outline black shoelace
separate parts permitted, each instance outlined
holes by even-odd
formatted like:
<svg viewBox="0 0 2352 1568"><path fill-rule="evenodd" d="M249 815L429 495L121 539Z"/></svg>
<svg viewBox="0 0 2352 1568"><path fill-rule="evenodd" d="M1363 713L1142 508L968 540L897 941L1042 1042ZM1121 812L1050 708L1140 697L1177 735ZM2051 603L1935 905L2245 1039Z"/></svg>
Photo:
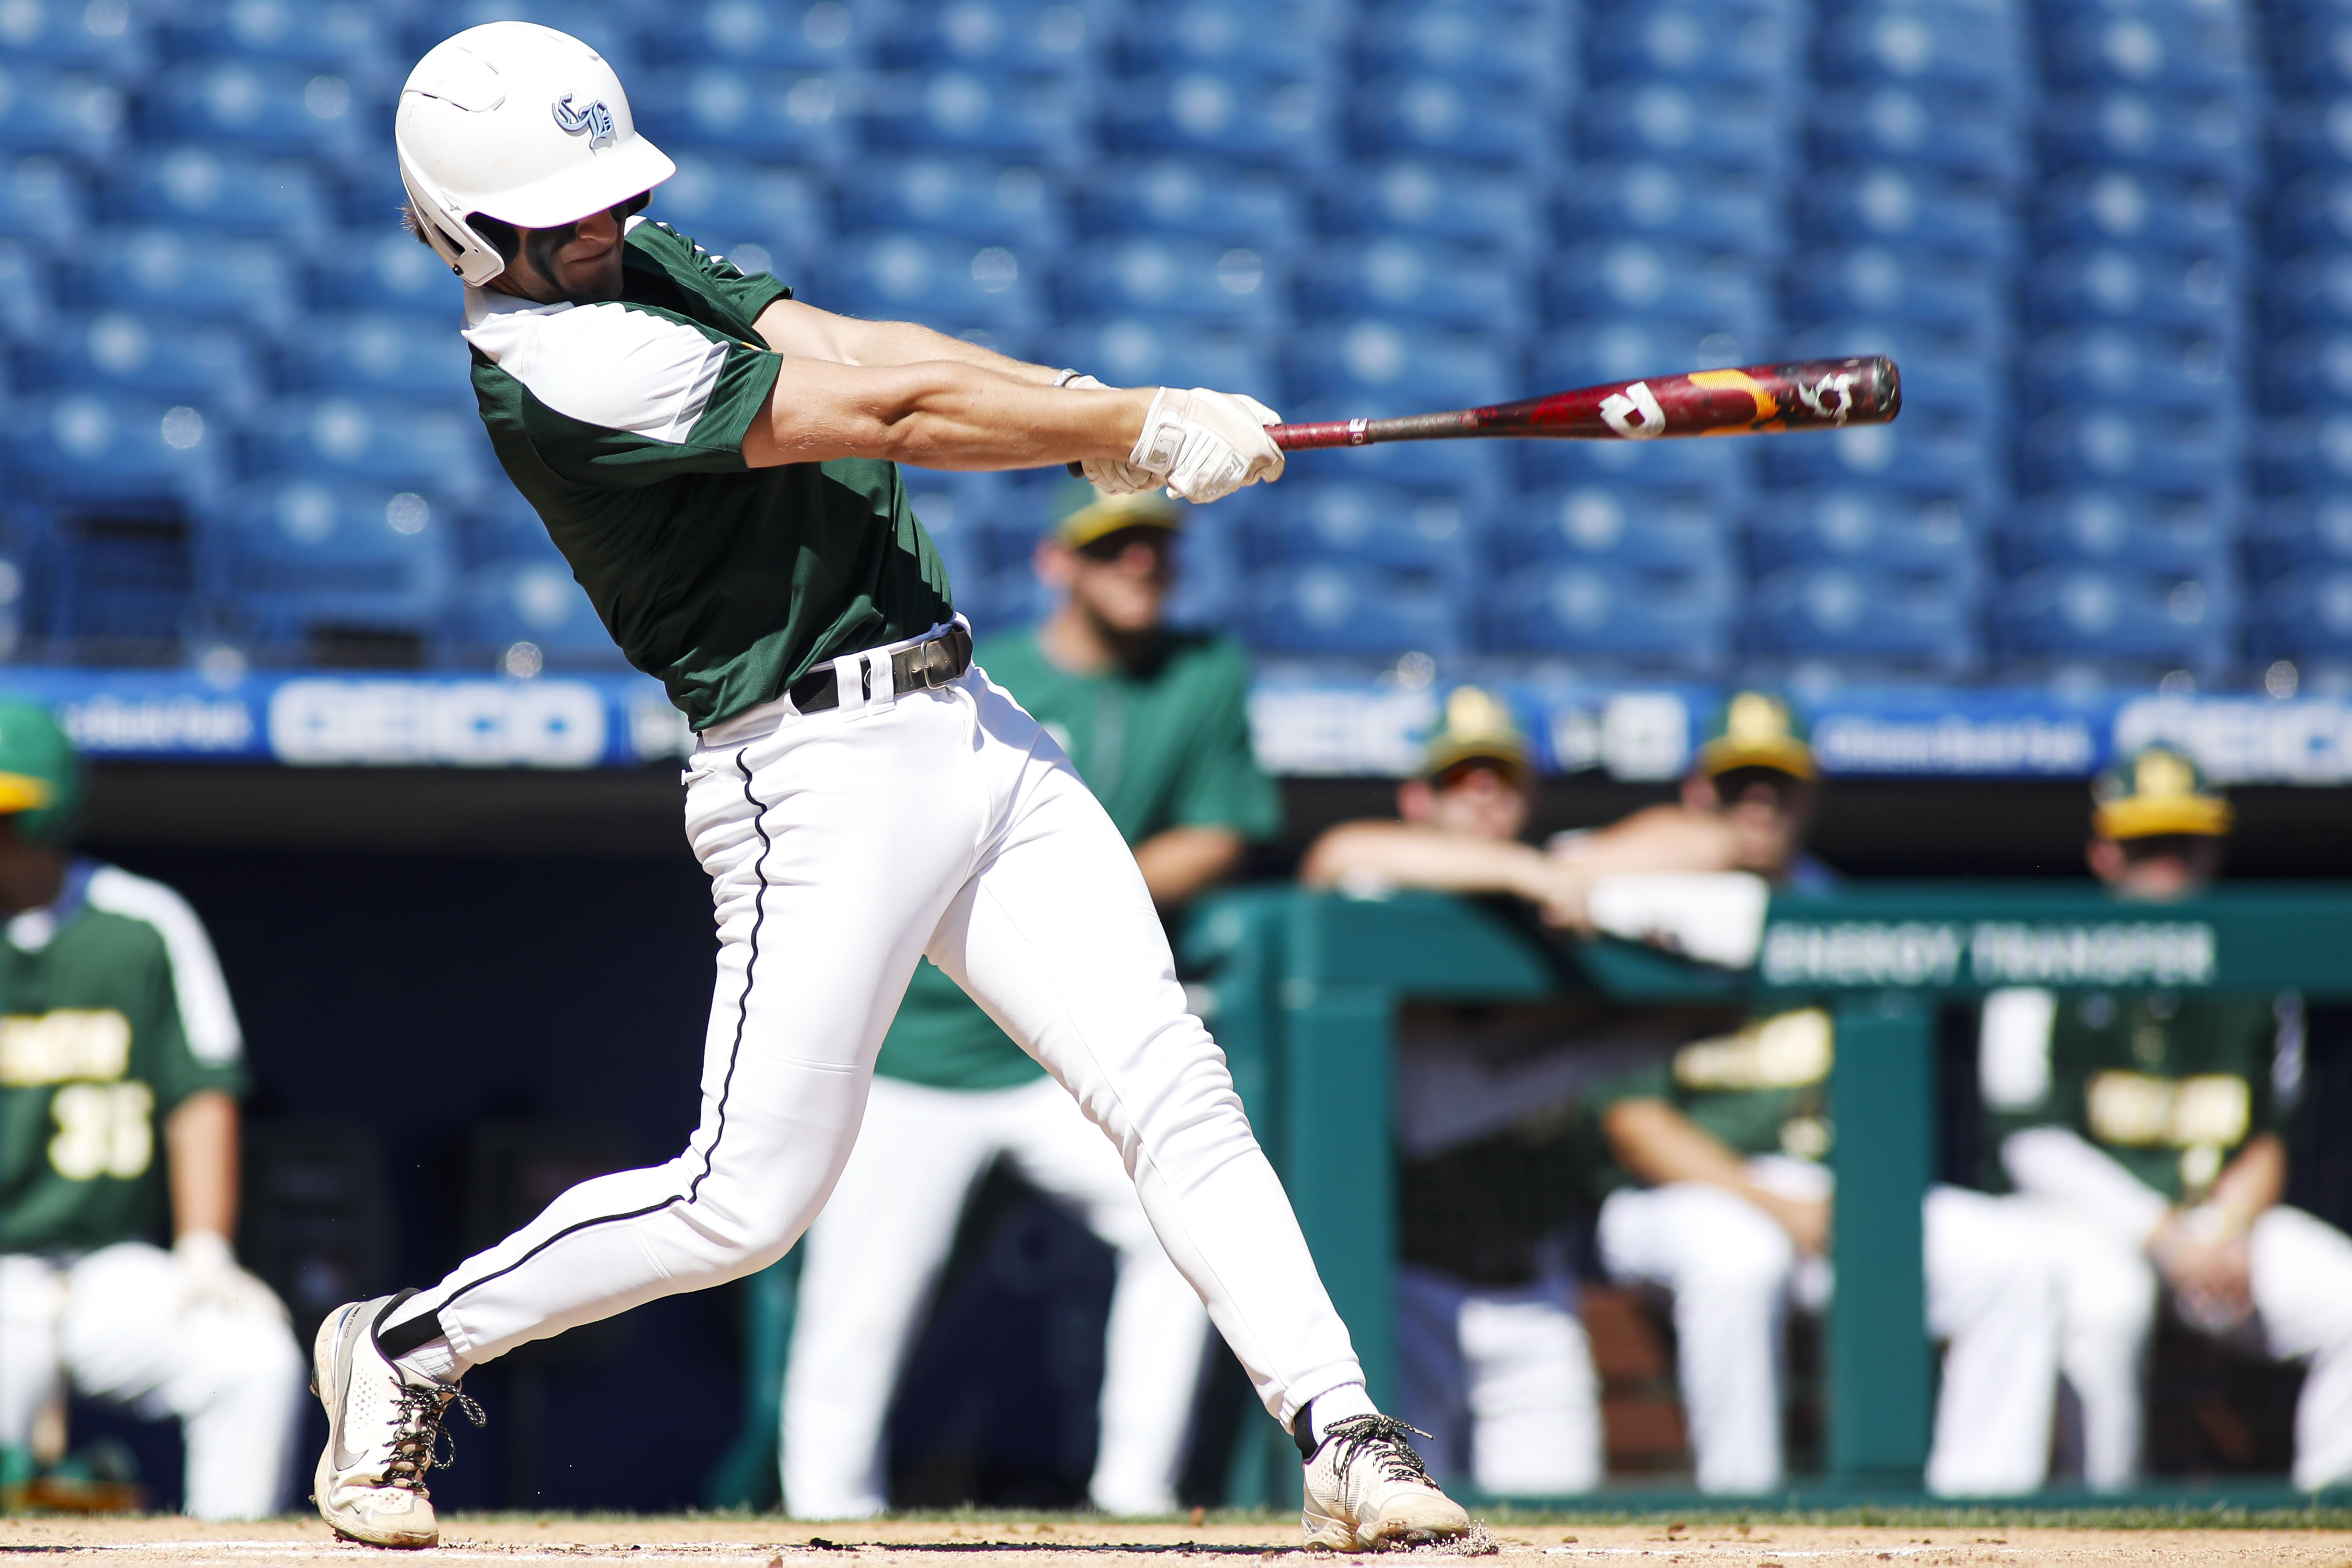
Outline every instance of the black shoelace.
<svg viewBox="0 0 2352 1568"><path fill-rule="evenodd" d="M384 1484L423 1493L426 1492L426 1474L434 1468L454 1468L454 1437L444 1432L442 1423L448 1409L453 1405L478 1429L486 1425L486 1413L473 1398L450 1388L423 1384L404 1384L394 1404L395 1415L392 1460L385 1466Z"/></svg>
<svg viewBox="0 0 2352 1568"><path fill-rule="evenodd" d="M1332 1423L1326 1432L1325 1443L1340 1445L1335 1457L1338 1468L1343 1471L1358 1458L1368 1455L1384 1479L1398 1481L1416 1481L1432 1484L1423 1460L1409 1441L1409 1436L1427 1436L1431 1435L1389 1415L1373 1414L1346 1417Z"/></svg>

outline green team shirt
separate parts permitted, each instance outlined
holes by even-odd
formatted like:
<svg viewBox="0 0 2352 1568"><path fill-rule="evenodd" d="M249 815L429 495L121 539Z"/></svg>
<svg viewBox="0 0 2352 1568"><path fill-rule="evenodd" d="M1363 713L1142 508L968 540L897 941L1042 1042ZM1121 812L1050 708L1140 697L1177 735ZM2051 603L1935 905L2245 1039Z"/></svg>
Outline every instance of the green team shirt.
<svg viewBox="0 0 2352 1568"><path fill-rule="evenodd" d="M1815 1162L1827 1155L1832 1137L1829 1094L1833 1056L1833 1028L1826 1011L1810 1007L1762 1018L1728 1036L1699 1040L1679 1047L1664 1064L1612 1079L1588 1095L1585 1103L1594 1129L1593 1147L1603 1152L1596 1185L1602 1194L1638 1183L1610 1158L1598 1125L1611 1106L1631 1100L1664 1100L1742 1156L1780 1154Z"/></svg>
<svg viewBox="0 0 2352 1568"><path fill-rule="evenodd" d="M160 1127L184 1099L205 1089L242 1096L246 1087L239 1027L209 941L194 912L170 889L110 867L77 860L60 899L47 910L22 913L0 928L0 1252L74 1255L124 1240L162 1238L169 1226L169 1196Z"/></svg>
<svg viewBox="0 0 2352 1568"><path fill-rule="evenodd" d="M952 616L944 566L910 508L895 464L855 458L751 469L740 455L742 439L775 389L783 358L765 348L753 324L760 312L791 291L768 275L750 277L664 225L634 218L625 238L622 299L591 305L545 304L469 288L465 328L480 414L506 473L535 509L630 663L660 679L696 730L706 730L773 698L817 663L920 634Z"/></svg>
<svg viewBox="0 0 2352 1568"><path fill-rule="evenodd" d="M1131 846L1176 826L1224 826L1255 842L1280 831L1280 798L1252 752L1246 710L1247 664L1241 648L1228 639L1171 633L1141 669L1084 676L1064 671L1045 658L1032 628L982 640L974 658L1064 744L1075 765ZM929 960L919 965L881 1049L877 1070L883 1075L937 1087L973 1089L1007 1087L1031 1080L1044 1070Z"/></svg>
<svg viewBox="0 0 2352 1568"><path fill-rule="evenodd" d="M2023 1088L2041 1087L2040 1094L2000 1104L1997 1085L1987 1085L1990 1129L1988 1185L2007 1189L1997 1152L2003 1137L2032 1126L2070 1127L2172 1203L2197 1199L2251 1137L2284 1129L2273 1081L2280 1028L2273 1001L2152 993L2127 994L2095 992L2064 996L2045 993L2048 1025L2041 1033L2042 1060L2024 1064ZM2014 1067L1999 1077L2019 1078Z"/></svg>

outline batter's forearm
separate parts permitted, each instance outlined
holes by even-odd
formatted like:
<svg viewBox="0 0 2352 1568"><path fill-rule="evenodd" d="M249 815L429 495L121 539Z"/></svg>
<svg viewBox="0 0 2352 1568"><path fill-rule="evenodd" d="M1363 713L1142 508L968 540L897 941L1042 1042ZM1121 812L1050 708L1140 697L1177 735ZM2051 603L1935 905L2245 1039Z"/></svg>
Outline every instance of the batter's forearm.
<svg viewBox="0 0 2352 1568"><path fill-rule="evenodd" d="M755 324L763 340L779 353L868 368L883 368L934 362L950 362L976 366L1029 384L1050 386L1056 371L1010 358L979 345L913 322L866 320L834 314L797 300L777 300L766 308Z"/></svg>
<svg viewBox="0 0 2352 1568"><path fill-rule="evenodd" d="M753 468L859 456L949 470L992 470L1044 467L1074 460L1124 459L1133 451L1155 391L1057 388L959 361L935 361L886 368L858 367L810 359L785 360L763 419L755 420L743 443L744 458Z"/></svg>
<svg viewBox="0 0 2352 1568"><path fill-rule="evenodd" d="M185 1099L169 1114L163 1128L175 1237L203 1230L228 1238L234 1235L238 1204L239 1173L238 1113L235 1100L219 1090L202 1090Z"/></svg>

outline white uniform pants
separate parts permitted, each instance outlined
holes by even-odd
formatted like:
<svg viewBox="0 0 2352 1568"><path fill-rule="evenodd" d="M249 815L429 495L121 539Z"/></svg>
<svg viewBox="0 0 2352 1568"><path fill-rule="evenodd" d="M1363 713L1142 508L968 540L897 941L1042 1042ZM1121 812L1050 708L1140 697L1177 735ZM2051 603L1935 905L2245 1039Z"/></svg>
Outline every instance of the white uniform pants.
<svg viewBox="0 0 2352 1568"><path fill-rule="evenodd" d="M1702 1490L1759 1494L1781 1484L1782 1325L1803 1261L1783 1228L1761 1209L1720 1186L1686 1183L1612 1194L1599 1213L1599 1239L1603 1266L1621 1282L1659 1285L1673 1292L1681 1388ZM2049 1256L2046 1232L2022 1205L1940 1185L1927 1194L1923 1208L1929 1333L1948 1342L1926 1479L1931 1491L1950 1496L2017 1494L2035 1489L2045 1480L2055 1392L2060 1327L2056 1261Z"/></svg>
<svg viewBox="0 0 2352 1568"><path fill-rule="evenodd" d="M63 1379L86 1395L126 1403L149 1418L175 1414L182 1420L185 1451L184 1499L187 1513L208 1519L258 1519L288 1506L289 1450L307 1375L305 1362L288 1327L273 1314L235 1312L208 1303L183 1311L181 1271L169 1253L143 1243L124 1243L89 1254L68 1267L26 1254L0 1257L0 1445L23 1446L40 1410L61 1393Z"/></svg>
<svg viewBox="0 0 2352 1568"><path fill-rule="evenodd" d="M665 1295L716 1285L762 1268L787 1251L826 1201L855 1142L877 1047L918 961L926 952L1060 1082L1115 1147L1160 1242L1249 1373L1265 1405L1286 1426L1302 1403L1363 1376L1275 1173L1255 1142L1219 1049L1185 1005L1166 939L1131 851L1044 729L976 668L948 687L814 714L733 724L705 736L688 773L687 831L713 886L719 935L718 982L704 1051L701 1121L684 1153L662 1166L598 1177L569 1191L519 1233L465 1263L413 1305L433 1307L457 1353L475 1362Z"/></svg>
<svg viewBox="0 0 2352 1568"><path fill-rule="evenodd" d="M1397 1339L1404 1417L1432 1435L1423 1454L1443 1475L1465 1468L1477 1489L1497 1496L1545 1497L1591 1491L1601 1484L1603 1465L1599 1386L1588 1340L1566 1281L1543 1280L1519 1289L1475 1288L1446 1275L1408 1265L1399 1271Z"/></svg>
<svg viewBox="0 0 2352 1568"><path fill-rule="evenodd" d="M2143 1370L2156 1310L2159 1277L2133 1237L2084 1208L2055 1198L2030 1198L2059 1240L2066 1331L2061 1367L2083 1410L2084 1480L2096 1489L2118 1489L2139 1480L2145 1425ZM2306 1359L2309 1367L2296 1409L2294 1483L2305 1490L2352 1482L2352 1238L2304 1211L2279 1205L2258 1217L2248 1238L2255 1318L2243 1338L2275 1359Z"/></svg>
<svg viewBox="0 0 2352 1568"><path fill-rule="evenodd" d="M782 1405L782 1495L794 1518L866 1518L887 1508L884 1430L891 1395L950 1250L967 1197L1000 1154L1045 1194L1066 1202L1118 1255L1100 1401L1100 1441L1089 1496L1107 1513L1170 1513L1208 1322L1199 1298L1166 1257L1112 1146L1050 1079L994 1090L955 1090L875 1078L856 1146L828 1203L808 1231Z"/></svg>

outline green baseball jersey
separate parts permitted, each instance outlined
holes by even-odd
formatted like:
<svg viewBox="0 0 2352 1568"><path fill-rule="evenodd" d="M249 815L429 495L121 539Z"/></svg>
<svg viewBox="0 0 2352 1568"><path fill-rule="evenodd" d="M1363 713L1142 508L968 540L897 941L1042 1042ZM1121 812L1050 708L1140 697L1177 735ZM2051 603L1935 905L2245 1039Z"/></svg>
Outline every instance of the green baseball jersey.
<svg viewBox="0 0 2352 1568"><path fill-rule="evenodd" d="M79 1253L124 1240L159 1237L168 1229L169 1194L159 1128L180 1101L203 1089L243 1094L242 1035L205 929L192 910L170 889L110 867L77 861L58 902L0 925L0 1252Z"/></svg>
<svg viewBox="0 0 2352 1568"><path fill-rule="evenodd" d="M766 275L750 277L666 226L633 218L625 237L622 299L604 304L547 304L468 289L466 328L479 411L505 471L540 515L628 660L660 679L696 730L708 729L773 698L812 667L835 657L921 634L953 614L944 566L911 510L895 465L864 458L750 468L740 453L746 433L764 412L784 361L761 342L755 318L791 290Z"/></svg>
<svg viewBox="0 0 2352 1568"><path fill-rule="evenodd" d="M1268 839L1280 830L1280 799L1252 752L1246 711L1247 660L1237 645L1223 638L1171 633L1139 668L1091 675L1066 672L1045 658L1031 628L981 641L975 659L1056 737L1130 846L1176 826L1228 826L1247 840ZM912 1082L958 1089L1002 1088L1028 1081L1043 1071L947 975L926 961L919 967L881 1049L877 1072Z"/></svg>
<svg viewBox="0 0 2352 1568"><path fill-rule="evenodd" d="M1989 1087L1991 1159L1985 1175L1996 1191L2007 1186L1997 1155L2001 1139L2026 1127L2067 1126L2110 1155L2149 1187L2173 1202L2198 1200L2234 1153L2257 1133L2284 1130L2273 1072L2279 1049L2279 1018L2272 1001L2149 993L2124 994L2095 992L2078 995L2048 995L2042 1060L2026 1064L2022 1094L2005 1102Z"/></svg>
<svg viewBox="0 0 2352 1568"><path fill-rule="evenodd" d="M1806 1008L1759 1019L1730 1035L1695 1041L1679 1047L1665 1063L1613 1079L1587 1096L1586 1107L1596 1126L1612 1106L1633 1099L1659 1100L1675 1106L1696 1124L1742 1155L1780 1154L1818 1161L1828 1153L1832 1134L1829 1092L1833 1057L1833 1026L1826 1011ZM1636 1184L1629 1173L1604 1156L1596 1181L1601 1193ZM1606 1150L1606 1138L1595 1136L1595 1150Z"/></svg>

